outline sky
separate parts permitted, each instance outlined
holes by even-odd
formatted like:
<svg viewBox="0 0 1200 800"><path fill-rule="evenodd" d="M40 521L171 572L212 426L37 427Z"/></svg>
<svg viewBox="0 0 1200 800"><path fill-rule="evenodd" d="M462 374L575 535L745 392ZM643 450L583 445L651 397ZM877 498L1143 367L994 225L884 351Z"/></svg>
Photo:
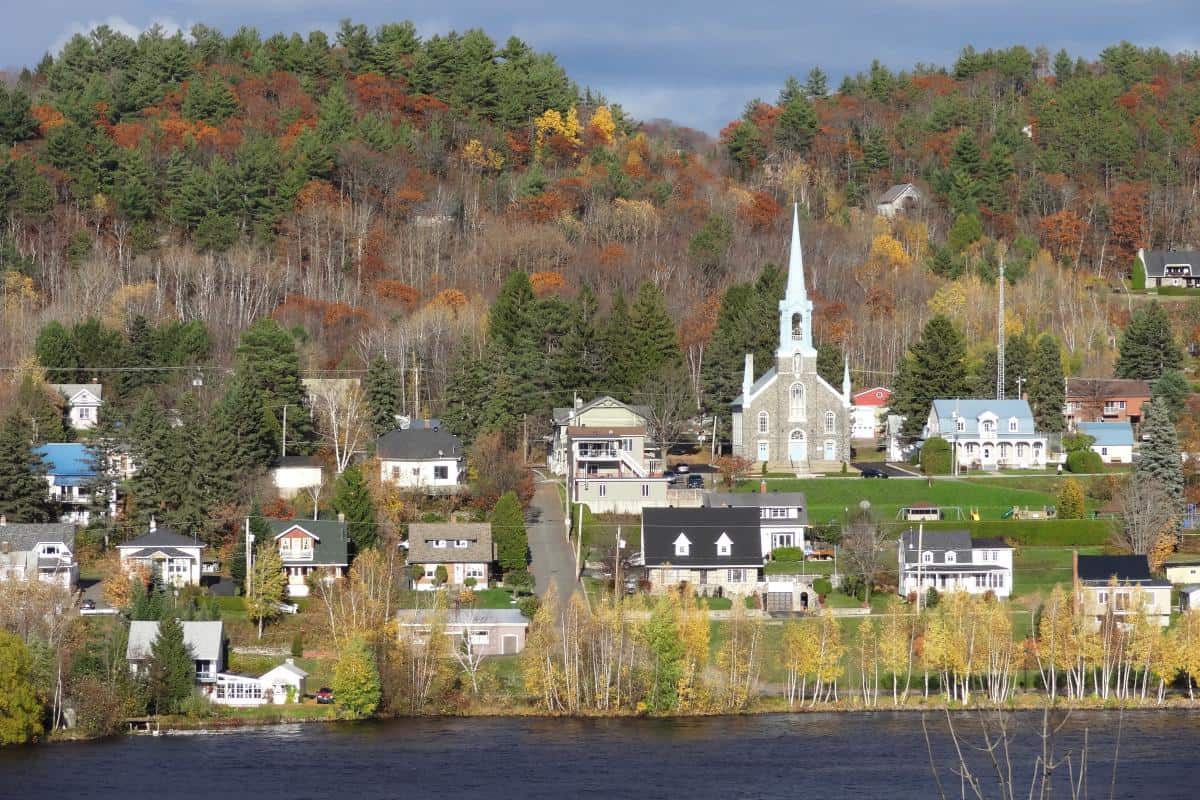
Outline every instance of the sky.
<svg viewBox="0 0 1200 800"><path fill-rule="evenodd" d="M1196 0L867 0L764 2L758 0L593 0L583 3L524 0L450 0L382 3L356 0L54 0L19 2L5 0L4 26L0 27L0 65L34 65L46 51L55 52L72 35L103 23L132 35L154 23L186 29L200 21L229 33L246 24L267 35L279 31L336 30L339 18L348 17L373 27L383 22L412 19L423 35L480 27L499 42L514 34L538 50L553 52L581 87L591 86L641 120L665 118L712 133L739 115L747 102L757 96L772 101L789 73L803 78L814 65L826 70L834 88L843 76L865 70L875 57L893 69L911 68L916 63L950 65L966 43L978 48L1043 45L1093 59L1105 46L1123 40L1176 52L1200 49L1200 26L1196 25Z"/></svg>

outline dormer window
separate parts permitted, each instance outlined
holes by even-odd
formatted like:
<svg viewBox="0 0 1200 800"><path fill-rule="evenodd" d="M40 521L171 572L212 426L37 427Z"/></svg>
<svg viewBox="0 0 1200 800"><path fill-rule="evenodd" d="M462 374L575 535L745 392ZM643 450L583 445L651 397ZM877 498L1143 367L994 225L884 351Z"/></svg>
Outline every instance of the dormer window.
<svg viewBox="0 0 1200 800"><path fill-rule="evenodd" d="M441 539L431 540L428 543L434 548L441 549L445 549L447 546L447 540Z"/></svg>
<svg viewBox="0 0 1200 800"><path fill-rule="evenodd" d="M464 539L458 539L454 541L454 547L457 549L466 549L469 545L469 541Z"/></svg>
<svg viewBox="0 0 1200 800"><path fill-rule="evenodd" d="M681 532L674 542L674 550L675 556L682 557L686 557L690 555L690 540Z"/></svg>
<svg viewBox="0 0 1200 800"><path fill-rule="evenodd" d="M732 541L724 531L716 543L718 556L731 556Z"/></svg>
<svg viewBox="0 0 1200 800"><path fill-rule="evenodd" d="M945 563L956 563L956 553L953 551L948 551L945 555Z"/></svg>
<svg viewBox="0 0 1200 800"><path fill-rule="evenodd" d="M930 551L924 551L922 554L922 562L928 564L933 563L933 553Z"/></svg>
<svg viewBox="0 0 1200 800"><path fill-rule="evenodd" d="M994 421L989 419L990 420L983 420L981 424L982 432L986 434L994 433L995 427Z"/></svg>
<svg viewBox="0 0 1200 800"><path fill-rule="evenodd" d="M1019 429L1018 419L1014 417L1009 419L1008 424L1008 429L1009 433L1017 433Z"/></svg>
<svg viewBox="0 0 1200 800"><path fill-rule="evenodd" d="M961 417L956 420L956 432L965 432L965 420Z"/></svg>

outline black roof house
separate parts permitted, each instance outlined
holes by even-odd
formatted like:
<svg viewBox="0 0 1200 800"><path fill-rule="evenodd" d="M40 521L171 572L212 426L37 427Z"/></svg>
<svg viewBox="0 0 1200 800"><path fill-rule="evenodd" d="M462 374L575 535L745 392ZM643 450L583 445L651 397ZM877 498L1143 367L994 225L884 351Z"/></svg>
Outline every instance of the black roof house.
<svg viewBox="0 0 1200 800"><path fill-rule="evenodd" d="M394 430L380 437L377 442L377 454L380 459L387 460L410 461L448 459L460 460L463 456L463 449L459 437L436 426L435 428L414 428Z"/></svg>
<svg viewBox="0 0 1200 800"><path fill-rule="evenodd" d="M743 567L760 568L764 562L760 530L760 511L756 508L682 508L667 507L642 509L642 546L646 566L653 567L668 565L682 567ZM682 549L676 544L686 544Z"/></svg>
<svg viewBox="0 0 1200 800"><path fill-rule="evenodd" d="M1151 574L1146 555L1077 555L1076 560L1076 576L1081 583L1092 585L1105 585L1115 578L1119 584L1133 584L1145 586L1163 586L1170 585L1166 580L1154 578Z"/></svg>

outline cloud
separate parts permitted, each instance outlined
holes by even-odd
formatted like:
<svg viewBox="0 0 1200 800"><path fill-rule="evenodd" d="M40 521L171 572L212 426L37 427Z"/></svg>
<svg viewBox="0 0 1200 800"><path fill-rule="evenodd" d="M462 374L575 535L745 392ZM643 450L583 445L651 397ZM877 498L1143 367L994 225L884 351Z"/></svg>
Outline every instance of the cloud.
<svg viewBox="0 0 1200 800"><path fill-rule="evenodd" d="M57 56L66 44L77 34L85 35L103 25L108 27L114 31L135 39L144 31L156 25L160 26L169 37L181 31L186 35L191 26L190 22L184 26L170 18L155 17L143 27L133 24L120 15L113 15L103 19L94 19L87 22L73 22L58 36L48 51Z"/></svg>

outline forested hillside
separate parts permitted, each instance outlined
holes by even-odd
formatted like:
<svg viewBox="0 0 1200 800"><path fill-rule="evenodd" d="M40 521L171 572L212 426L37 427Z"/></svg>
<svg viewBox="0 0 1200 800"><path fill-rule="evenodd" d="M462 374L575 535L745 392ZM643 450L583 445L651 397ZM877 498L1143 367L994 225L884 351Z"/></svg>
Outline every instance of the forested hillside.
<svg viewBox="0 0 1200 800"><path fill-rule="evenodd" d="M368 29L346 22L335 37L221 32L199 25L186 37L150 30L135 41L103 27L81 36L0 91L0 198L6 215L0 246L5 323L0 330L0 361L15 366L38 354L51 379L90 379L109 367L227 367L241 331L270 315L293 337L302 370L362 370L377 356L401 372L401 406L447 414L466 435L492 427L512 434L524 413L540 424L575 392L686 394L688 403L719 409L739 385L742 351L770 352L781 274L763 266L783 259L789 204L799 202L824 369L834 371L848 353L856 386L890 382L902 356L933 314L954 320L982 377L995 333L995 274L1003 252L1010 282L1008 332L1017 338L1051 334L1061 343L1068 374L1107 374L1132 302L1120 289L1137 247L1192 244L1197 223L1191 200L1200 170L1200 60L1121 44L1091 63L1030 51L965 52L950 69L922 66L897 75L876 63L832 93L821 70L785 84L776 103L754 101L717 141L665 125L641 126L604 98L576 86L554 60L513 38L501 46L479 30L420 38L409 22ZM889 222L874 215L875 200L889 184L916 181L927 201ZM1191 336L1192 305L1180 304L1177 335Z"/></svg>

